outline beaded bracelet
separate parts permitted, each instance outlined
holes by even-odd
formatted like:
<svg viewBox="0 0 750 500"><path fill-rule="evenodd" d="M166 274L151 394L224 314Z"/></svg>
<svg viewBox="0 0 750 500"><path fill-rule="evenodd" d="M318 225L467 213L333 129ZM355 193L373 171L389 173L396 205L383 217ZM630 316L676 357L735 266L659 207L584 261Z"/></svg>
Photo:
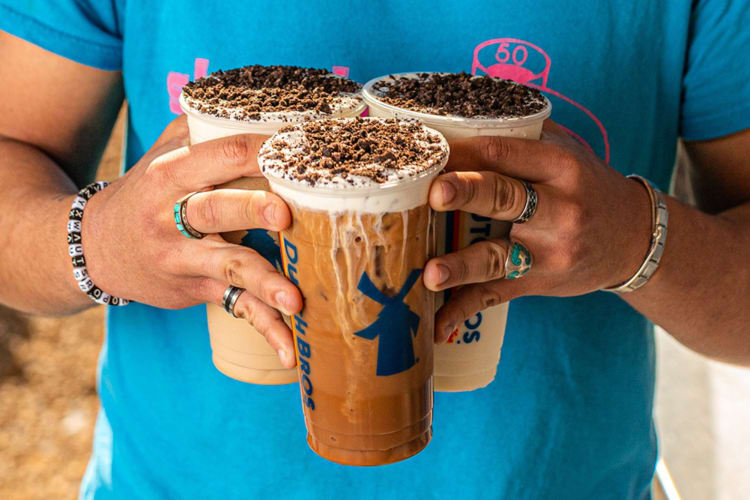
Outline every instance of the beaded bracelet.
<svg viewBox="0 0 750 500"><path fill-rule="evenodd" d="M101 181L92 183L80 190L73 203L70 211L67 226L67 240L69 253L73 267L73 274L81 291L85 293L95 302L103 305L122 306L129 304L129 300L116 297L108 294L95 285L89 276L83 251L81 232L81 227L84 210L88 200L95 194L105 188L109 183Z"/></svg>

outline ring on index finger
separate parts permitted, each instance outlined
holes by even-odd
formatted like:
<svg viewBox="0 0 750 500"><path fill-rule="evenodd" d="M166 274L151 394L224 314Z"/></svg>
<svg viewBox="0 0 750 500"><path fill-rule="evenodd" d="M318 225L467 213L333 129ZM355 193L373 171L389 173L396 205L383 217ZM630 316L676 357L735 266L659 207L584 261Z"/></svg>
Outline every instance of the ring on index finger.
<svg viewBox="0 0 750 500"><path fill-rule="evenodd" d="M198 192L193 192L180 199L174 206L174 218L177 229L186 237L192 239L200 239L205 238L206 234L199 232L190 225L187 219L187 201Z"/></svg>
<svg viewBox="0 0 750 500"><path fill-rule="evenodd" d="M515 219L509 222L516 224L520 224L528 222L532 218L536 211L538 203L538 195L536 191L530 183L524 180L520 180L526 191L526 202L522 213Z"/></svg>

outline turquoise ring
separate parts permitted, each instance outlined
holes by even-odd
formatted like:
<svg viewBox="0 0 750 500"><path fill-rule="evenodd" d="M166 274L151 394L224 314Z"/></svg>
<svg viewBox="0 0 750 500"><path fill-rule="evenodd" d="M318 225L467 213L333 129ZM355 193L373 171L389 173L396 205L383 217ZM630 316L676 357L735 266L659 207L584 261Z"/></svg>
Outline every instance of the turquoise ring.
<svg viewBox="0 0 750 500"><path fill-rule="evenodd" d="M528 273L532 266L533 259L531 254L527 248L518 242L512 242L511 248L505 262L505 279L516 279L521 277Z"/></svg>
<svg viewBox="0 0 750 500"><path fill-rule="evenodd" d="M174 206L174 218L177 229L186 237L190 239L200 239L205 238L206 234L199 232L190 225L187 219L186 210L188 200L198 192L193 192L179 200Z"/></svg>

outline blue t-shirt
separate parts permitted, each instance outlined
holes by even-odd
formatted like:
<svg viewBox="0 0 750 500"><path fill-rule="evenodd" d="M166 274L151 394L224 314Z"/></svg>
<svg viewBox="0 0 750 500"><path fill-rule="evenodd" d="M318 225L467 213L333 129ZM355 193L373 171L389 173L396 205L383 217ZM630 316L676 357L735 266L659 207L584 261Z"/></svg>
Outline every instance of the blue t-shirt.
<svg viewBox="0 0 750 500"><path fill-rule="evenodd" d="M109 310L107 338L101 356L99 384L102 406L96 429L93 455L81 489L83 498L512 498L516 499L647 498L657 452L652 416L654 380L654 343L650 324L615 295L596 293L574 298L523 297L512 302L502 358L496 380L485 389L467 393L435 395L434 439L423 452L405 462L374 468L345 467L325 461L307 448L297 386L268 387L245 384L223 376L212 366L204 306L171 312L138 304ZM553 117L622 173L639 173L667 189L678 136L694 140L718 137L750 127L750 68L745 55L750 42L750 6L747 1L714 0L536 1L531 2L390 0L372 1L315 0L274 2L171 0L0 0L0 28L83 64L123 72L129 108L126 167L134 165L176 113L180 86L209 71L256 63L327 67L361 82L383 74L407 71L463 71L512 78L539 86L553 102Z"/></svg>

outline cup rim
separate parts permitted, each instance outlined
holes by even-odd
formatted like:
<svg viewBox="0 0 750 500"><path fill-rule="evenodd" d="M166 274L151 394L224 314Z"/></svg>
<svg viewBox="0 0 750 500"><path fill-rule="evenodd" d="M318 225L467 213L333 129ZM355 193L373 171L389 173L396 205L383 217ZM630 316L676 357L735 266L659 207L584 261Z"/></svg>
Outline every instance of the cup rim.
<svg viewBox="0 0 750 500"><path fill-rule="evenodd" d="M259 126L276 126L280 128L285 125L293 124L308 121L330 118L348 117L350 112L354 116L358 116L368 108L361 91L350 95L354 97L358 97L360 101L357 107L344 111L343 113L327 115L322 117L307 117L301 120L238 120L230 118L225 118L206 114L194 109L187 104L185 97L185 93L181 91L179 98L179 103L180 107L185 114L189 116L205 122L226 128L243 129Z"/></svg>
<svg viewBox="0 0 750 500"><path fill-rule="evenodd" d="M419 124L432 133L437 134L440 138L445 154L441 162L405 179L401 179L371 186L344 186L340 187L320 186L315 187L295 181L268 174L261 169L261 173L271 184L276 183L293 190L322 196L337 197L360 197L375 194L384 194L386 190L390 195L395 191L410 189L416 183L430 177L435 177L446 167L450 154L450 146L442 133L423 124ZM380 117L361 117L366 120L384 120ZM266 143L272 140L275 135L267 139L261 147L261 151ZM257 159L260 167L261 158ZM398 120L409 123L409 120Z"/></svg>
<svg viewBox="0 0 750 500"><path fill-rule="evenodd" d="M502 128L521 127L548 118L551 114L552 106L548 98L542 94L545 104L542 110L531 115L516 117L488 118L470 118L453 115L440 115L410 110L406 108L395 106L382 101L373 87L375 83L396 76L413 76L421 74L435 74L442 75L455 74L448 72L431 72L410 72L392 73L371 79L363 87L361 93L364 102L368 105L374 104L381 107L394 114L398 113L402 116L409 116L428 124L433 123L440 125L446 125L470 128ZM482 77L480 75L472 75L476 78Z"/></svg>

